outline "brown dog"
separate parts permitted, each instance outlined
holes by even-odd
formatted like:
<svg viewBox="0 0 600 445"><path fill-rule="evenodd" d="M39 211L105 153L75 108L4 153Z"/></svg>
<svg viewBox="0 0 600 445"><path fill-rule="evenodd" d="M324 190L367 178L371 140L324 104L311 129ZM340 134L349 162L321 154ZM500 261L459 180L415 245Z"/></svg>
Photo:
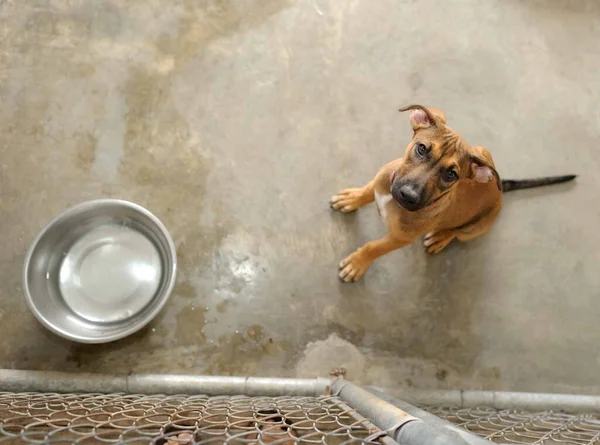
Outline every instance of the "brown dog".
<svg viewBox="0 0 600 445"><path fill-rule="evenodd" d="M403 157L385 165L371 182L361 188L344 189L330 199L332 208L345 213L351 212L375 200L381 217L386 221L388 233L383 239L369 242L344 259L340 264L339 278L346 282L359 281L373 261L384 254L412 243L416 238L425 235L424 244L428 253L439 253L455 238L461 241L467 241L486 233L498 216L502 203L502 192L571 181L575 176L571 175L519 181L509 180L501 181L489 152L482 147L471 146L458 134L447 126L444 113L434 108L413 105L399 111L410 111L410 120L414 133Z"/></svg>

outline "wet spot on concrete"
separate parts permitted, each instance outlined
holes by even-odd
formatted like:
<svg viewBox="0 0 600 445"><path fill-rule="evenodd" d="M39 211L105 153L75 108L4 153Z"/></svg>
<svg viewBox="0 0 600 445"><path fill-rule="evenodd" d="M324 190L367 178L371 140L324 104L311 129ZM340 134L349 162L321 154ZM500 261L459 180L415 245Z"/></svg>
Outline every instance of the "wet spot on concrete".
<svg viewBox="0 0 600 445"><path fill-rule="evenodd" d="M78 63L74 68L73 73L80 77L85 78L91 77L96 71L96 67L92 64L88 63Z"/></svg>
<svg viewBox="0 0 600 445"><path fill-rule="evenodd" d="M187 275L194 275L200 267L210 261L214 249L222 237L221 230L226 230L224 225L217 230L202 230L199 226L199 219L204 210L203 196L209 164L202 154L198 139L184 117L177 111L171 96L169 79L141 68L132 68L127 84L125 100L127 106L124 137L124 152L119 170L123 181L130 186L132 199L148 208L162 220L178 243L178 257L181 270Z"/></svg>
<svg viewBox="0 0 600 445"><path fill-rule="evenodd" d="M250 325L246 330L246 334L248 338L256 342L259 342L263 340L265 336L263 327L259 325ZM271 338L271 341L268 343L273 343Z"/></svg>
<svg viewBox="0 0 600 445"><path fill-rule="evenodd" d="M194 287L187 281L181 281L175 285L173 291L173 295L176 296L184 297L188 298L192 298L196 296L196 292Z"/></svg>
<svg viewBox="0 0 600 445"><path fill-rule="evenodd" d="M177 32L165 32L154 43L160 53L174 57L175 70L181 69L185 63L203 47L214 40L228 35L243 27L247 29L258 26L271 16L292 4L290 0L270 0L252 1L242 4L229 0L224 0L200 6L196 1L186 0L182 2L183 12L180 16Z"/></svg>
<svg viewBox="0 0 600 445"><path fill-rule="evenodd" d="M362 342L365 336L366 332L364 327L360 326L353 326L350 328L341 324L337 323L330 323L326 326L328 331L337 333L341 338L353 344L358 345Z"/></svg>
<svg viewBox="0 0 600 445"><path fill-rule="evenodd" d="M76 368L79 369L81 368L83 363L81 354L79 354L77 348L71 348L65 358L67 363L73 363Z"/></svg>
<svg viewBox="0 0 600 445"><path fill-rule="evenodd" d="M252 374L259 364L271 360L276 360L283 348L272 337L267 335L263 327L259 325L251 325L244 332L238 331L230 335L222 336L218 341L211 354L211 363L205 371L211 374L236 375L245 375Z"/></svg>
<svg viewBox="0 0 600 445"><path fill-rule="evenodd" d="M175 338L178 345L203 345L206 341L206 337L204 333L205 319L205 308L189 307L185 307L176 317L176 331Z"/></svg>
<svg viewBox="0 0 600 445"><path fill-rule="evenodd" d="M475 372L475 378L480 381L484 382L485 388L492 390L499 390L503 389L502 380L502 376L499 368L495 366L485 367Z"/></svg>
<svg viewBox="0 0 600 445"><path fill-rule="evenodd" d="M217 312L221 313L221 314L226 312L228 308L232 303L231 300L226 299L218 303L216 307L217 311Z"/></svg>
<svg viewBox="0 0 600 445"><path fill-rule="evenodd" d="M448 371L446 369L442 368L441 368L436 371L436 379L441 382L445 381L448 375Z"/></svg>
<svg viewBox="0 0 600 445"><path fill-rule="evenodd" d="M75 133L73 136L76 149L76 156L75 160L78 168L88 171L90 170L94 162L96 155L96 148L97 140L91 133Z"/></svg>

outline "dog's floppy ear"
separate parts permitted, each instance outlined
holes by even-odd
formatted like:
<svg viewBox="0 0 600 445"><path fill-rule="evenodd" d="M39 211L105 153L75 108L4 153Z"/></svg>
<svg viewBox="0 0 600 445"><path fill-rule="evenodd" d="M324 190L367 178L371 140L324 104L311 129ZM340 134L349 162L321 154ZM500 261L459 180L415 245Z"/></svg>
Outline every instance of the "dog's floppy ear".
<svg viewBox="0 0 600 445"><path fill-rule="evenodd" d="M444 113L440 110L435 108L418 105L411 105L405 108L402 108L398 111L402 112L410 110L410 120L413 130L416 131L420 129L428 128L434 126L443 125L447 122Z"/></svg>
<svg viewBox="0 0 600 445"><path fill-rule="evenodd" d="M490 153L485 148L478 146L474 146L469 150L471 174L471 178L478 182L486 183L494 179L499 189L502 190L501 180L497 171Z"/></svg>

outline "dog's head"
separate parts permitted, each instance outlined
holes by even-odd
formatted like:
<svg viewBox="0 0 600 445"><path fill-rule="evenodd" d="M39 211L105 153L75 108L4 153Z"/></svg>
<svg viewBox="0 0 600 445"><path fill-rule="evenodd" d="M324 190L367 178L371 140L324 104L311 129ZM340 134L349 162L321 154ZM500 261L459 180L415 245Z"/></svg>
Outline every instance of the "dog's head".
<svg viewBox="0 0 600 445"><path fill-rule="evenodd" d="M445 116L441 110L417 105L412 105L399 111L410 111L410 120L414 133L413 138L407 148L401 167L391 175L391 194L400 205L410 211L420 210L439 202L462 180L473 180L484 184L494 179L500 189L501 182L489 152L482 147L472 147L459 135L447 126Z"/></svg>

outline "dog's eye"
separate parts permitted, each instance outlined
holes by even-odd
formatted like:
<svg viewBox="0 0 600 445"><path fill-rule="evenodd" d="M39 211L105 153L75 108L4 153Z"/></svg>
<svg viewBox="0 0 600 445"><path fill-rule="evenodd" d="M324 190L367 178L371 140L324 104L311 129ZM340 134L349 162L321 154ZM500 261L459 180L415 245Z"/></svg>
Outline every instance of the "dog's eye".
<svg viewBox="0 0 600 445"><path fill-rule="evenodd" d="M444 176L445 181L449 182L453 182L457 180L458 179L458 175L455 170L451 169L449 169L445 171Z"/></svg>
<svg viewBox="0 0 600 445"><path fill-rule="evenodd" d="M415 150L418 156L423 157L427 154L428 151L427 148L424 144L421 143L417 143L415 146Z"/></svg>

